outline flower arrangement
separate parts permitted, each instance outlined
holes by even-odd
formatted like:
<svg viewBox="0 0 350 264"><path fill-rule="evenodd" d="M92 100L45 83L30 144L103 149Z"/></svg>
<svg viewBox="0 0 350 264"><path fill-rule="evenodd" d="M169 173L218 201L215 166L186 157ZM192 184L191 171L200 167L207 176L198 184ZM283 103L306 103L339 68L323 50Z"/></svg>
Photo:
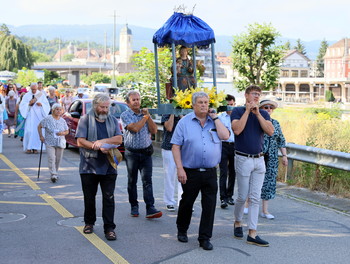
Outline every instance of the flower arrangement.
<svg viewBox="0 0 350 264"><path fill-rule="evenodd" d="M217 109L219 107L227 104L225 98L226 98L226 94L222 91L218 93L216 93L216 87L208 88L200 88L196 87L198 88L191 88L187 89L184 91L178 90L180 89L175 89L175 96L171 99L174 99L172 103L175 108L190 109L192 108L192 95L193 93L201 91L207 93L209 97L209 107L211 108L215 108Z"/></svg>

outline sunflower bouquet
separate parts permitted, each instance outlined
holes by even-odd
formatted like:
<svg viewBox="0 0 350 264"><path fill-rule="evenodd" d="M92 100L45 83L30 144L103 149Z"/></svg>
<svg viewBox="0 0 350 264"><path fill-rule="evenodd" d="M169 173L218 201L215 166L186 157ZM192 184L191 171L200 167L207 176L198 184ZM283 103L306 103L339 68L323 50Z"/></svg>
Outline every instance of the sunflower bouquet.
<svg viewBox="0 0 350 264"><path fill-rule="evenodd" d="M173 101L172 103L175 108L187 109L191 109L192 107L192 94L196 92L200 92L201 91L207 93L209 97L209 106L210 108L214 108L216 109L221 106L226 105L226 94L222 91L218 93L217 94L216 89L215 87L209 88L200 88L196 87L198 88L190 88L183 91L178 89L175 89L175 95L172 99Z"/></svg>

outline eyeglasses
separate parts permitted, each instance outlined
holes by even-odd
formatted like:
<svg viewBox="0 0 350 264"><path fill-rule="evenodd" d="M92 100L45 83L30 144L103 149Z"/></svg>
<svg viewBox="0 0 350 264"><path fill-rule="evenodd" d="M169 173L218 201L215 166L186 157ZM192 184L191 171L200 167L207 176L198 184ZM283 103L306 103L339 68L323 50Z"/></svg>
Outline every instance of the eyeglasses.
<svg viewBox="0 0 350 264"><path fill-rule="evenodd" d="M266 105L263 107L265 110L269 109L273 109L271 110L275 109L275 107L271 105Z"/></svg>
<svg viewBox="0 0 350 264"><path fill-rule="evenodd" d="M250 94L256 97L260 97L262 95L260 93L252 92Z"/></svg>

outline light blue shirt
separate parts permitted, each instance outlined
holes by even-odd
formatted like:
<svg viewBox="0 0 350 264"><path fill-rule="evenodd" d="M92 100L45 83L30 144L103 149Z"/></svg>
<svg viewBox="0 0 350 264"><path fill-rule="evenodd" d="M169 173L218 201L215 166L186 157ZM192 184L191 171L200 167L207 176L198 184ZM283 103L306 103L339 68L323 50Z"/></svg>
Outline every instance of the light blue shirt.
<svg viewBox="0 0 350 264"><path fill-rule="evenodd" d="M227 112L224 112L222 113L218 116L222 123L223 123L225 127L227 127L230 133L230 136L228 140L224 140L224 142L234 142L234 134L232 128L231 122L231 118L230 115L227 114Z"/></svg>
<svg viewBox="0 0 350 264"><path fill-rule="evenodd" d="M181 146L181 156L183 167L188 168L213 168L221 161L221 155L222 145L217 133L214 121L208 116L206 121L204 127L201 126L199 121L196 117L194 112L188 114L178 122L171 140L171 144L175 144Z"/></svg>

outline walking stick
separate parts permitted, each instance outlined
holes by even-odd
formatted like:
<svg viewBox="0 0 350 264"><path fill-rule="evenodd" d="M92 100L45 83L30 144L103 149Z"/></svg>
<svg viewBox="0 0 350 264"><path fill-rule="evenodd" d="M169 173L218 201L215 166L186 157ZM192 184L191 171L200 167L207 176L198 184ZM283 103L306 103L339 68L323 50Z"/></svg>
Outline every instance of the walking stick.
<svg viewBox="0 0 350 264"><path fill-rule="evenodd" d="M41 163L42 154L43 142L41 142L41 146L40 153L39 162L38 171L37 180L39 180L40 171Z"/></svg>

